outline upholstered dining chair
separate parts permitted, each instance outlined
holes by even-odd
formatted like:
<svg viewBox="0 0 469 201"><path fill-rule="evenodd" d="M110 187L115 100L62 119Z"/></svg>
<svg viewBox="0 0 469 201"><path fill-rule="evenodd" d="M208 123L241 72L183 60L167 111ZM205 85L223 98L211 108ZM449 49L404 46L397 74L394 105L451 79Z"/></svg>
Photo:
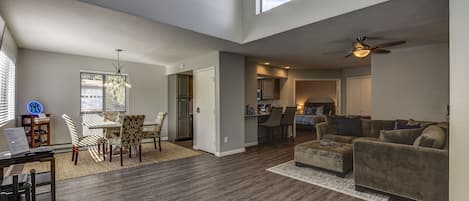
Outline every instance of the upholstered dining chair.
<svg viewBox="0 0 469 201"><path fill-rule="evenodd" d="M273 141L273 135L274 129L279 128L280 128L281 124L281 123L283 108L279 107L272 107L269 118L268 119L266 122L259 124L260 127L263 127L267 129L268 133L270 140L271 144Z"/></svg>
<svg viewBox="0 0 469 201"><path fill-rule="evenodd" d="M97 135L79 136L77 130L73 121L68 115L64 114L62 114L62 118L63 118L68 128L71 137L73 149L72 147L72 161L74 161L74 164L77 165L79 149L83 147L99 146L98 147L98 152L102 152L100 150L100 145L102 145L103 159L105 156L105 148L106 140L102 137Z"/></svg>
<svg viewBox="0 0 469 201"><path fill-rule="evenodd" d="M295 107L286 107L286 108L281 120L282 133L282 137L285 137L285 140L288 136L288 128L291 126L292 135L294 132L294 128L293 126L295 119L296 112L297 108ZM293 141L294 140L294 136L292 136Z"/></svg>
<svg viewBox="0 0 469 201"><path fill-rule="evenodd" d="M119 120L120 113L118 112L104 112L103 111L102 116L104 120L105 121L118 122ZM105 128L107 129L103 129L104 135L105 138L110 139L108 138L113 138L119 136L120 132L120 128Z"/></svg>
<svg viewBox="0 0 469 201"><path fill-rule="evenodd" d="M161 144L161 133L162 127L164 123L167 113L165 112L159 112L155 120L155 123L158 125L153 126L153 129L151 130L143 130L143 136L144 139L153 138L154 146L155 150L157 148L156 145L156 138L158 138L158 143L159 151L161 152L162 149Z"/></svg>
<svg viewBox="0 0 469 201"><path fill-rule="evenodd" d="M110 162L112 162L112 145L120 147L120 162L123 167L123 150L128 148L129 153L129 157L131 157L132 149L133 148L139 152L139 161L142 162L141 155L141 141L143 137L143 133L142 133L145 115L124 115L121 121L122 123L119 139L115 141L110 141Z"/></svg>

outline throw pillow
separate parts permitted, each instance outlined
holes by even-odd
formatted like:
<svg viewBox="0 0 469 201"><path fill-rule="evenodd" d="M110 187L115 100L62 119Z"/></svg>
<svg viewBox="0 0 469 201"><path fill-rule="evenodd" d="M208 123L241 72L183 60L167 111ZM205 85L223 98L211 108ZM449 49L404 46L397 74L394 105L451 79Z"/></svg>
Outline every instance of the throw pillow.
<svg viewBox="0 0 469 201"><path fill-rule="evenodd" d="M384 130L380 131L380 135L379 138L381 141L393 143L404 144L410 145L414 144L415 140L420 136L422 132L421 129L404 129L400 130Z"/></svg>
<svg viewBox="0 0 469 201"><path fill-rule="evenodd" d="M304 114L307 115L315 115L316 113L316 108L311 106L307 107L306 107L304 111Z"/></svg>
<svg viewBox="0 0 469 201"><path fill-rule="evenodd" d="M409 129L416 129L420 128L420 124L410 125L406 124L402 124L398 123L396 125L396 129L395 127L396 130Z"/></svg>
<svg viewBox="0 0 469 201"><path fill-rule="evenodd" d="M361 137L362 135L362 126L361 119L357 118L349 118L342 116L336 116L336 126L337 134L339 135L350 136Z"/></svg>
<svg viewBox="0 0 469 201"><path fill-rule="evenodd" d="M414 146L418 146L423 147L432 148L433 145L435 141L435 139L430 138L426 136L420 136L415 140L414 145Z"/></svg>
<svg viewBox="0 0 469 201"><path fill-rule="evenodd" d="M415 140L414 145L415 146L419 146L433 148L441 149L445 147L446 138L446 134L444 130L442 128L433 125L426 128L422 133L422 137L418 139Z"/></svg>
<svg viewBox="0 0 469 201"><path fill-rule="evenodd" d="M316 115L323 115L324 111L324 106L319 106L321 107L317 107L316 110Z"/></svg>

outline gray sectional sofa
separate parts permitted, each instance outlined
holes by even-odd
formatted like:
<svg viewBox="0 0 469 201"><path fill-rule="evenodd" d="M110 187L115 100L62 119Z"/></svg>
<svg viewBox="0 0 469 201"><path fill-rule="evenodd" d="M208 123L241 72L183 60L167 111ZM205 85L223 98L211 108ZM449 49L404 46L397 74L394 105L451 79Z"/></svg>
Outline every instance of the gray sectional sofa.
<svg viewBox="0 0 469 201"><path fill-rule="evenodd" d="M354 181L357 190L374 190L415 200L436 201L444 201L448 200L449 179L448 132L444 129L445 125L428 122L420 122L422 129L393 130L395 121L377 120L372 120L362 119L362 134L360 137L343 135L337 135L334 123L330 120L317 125L317 138L333 140L339 142L353 144L353 157Z"/></svg>

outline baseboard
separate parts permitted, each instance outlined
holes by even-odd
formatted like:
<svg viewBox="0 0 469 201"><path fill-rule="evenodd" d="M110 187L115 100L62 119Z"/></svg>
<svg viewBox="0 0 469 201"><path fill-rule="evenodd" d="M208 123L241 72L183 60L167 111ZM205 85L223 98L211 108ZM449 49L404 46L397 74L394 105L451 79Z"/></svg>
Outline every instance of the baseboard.
<svg viewBox="0 0 469 201"><path fill-rule="evenodd" d="M215 152L215 156L219 157L223 157L226 156L236 154L245 152L245 148L239 148L241 149L237 149L223 152Z"/></svg>
<svg viewBox="0 0 469 201"><path fill-rule="evenodd" d="M258 145L258 141L253 141L255 142L251 142L245 143L245 147L249 147Z"/></svg>
<svg viewBox="0 0 469 201"><path fill-rule="evenodd" d="M195 145L193 145L193 149L195 150L199 150L199 148Z"/></svg>

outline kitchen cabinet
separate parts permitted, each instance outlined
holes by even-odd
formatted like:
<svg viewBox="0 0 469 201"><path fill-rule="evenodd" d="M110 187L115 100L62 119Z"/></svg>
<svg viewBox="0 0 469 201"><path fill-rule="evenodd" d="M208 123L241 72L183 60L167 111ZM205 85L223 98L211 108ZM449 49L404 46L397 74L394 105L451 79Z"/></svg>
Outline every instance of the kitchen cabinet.
<svg viewBox="0 0 469 201"><path fill-rule="evenodd" d="M261 99L264 100L272 100L279 99L280 97L280 80L278 79L259 79L258 82L258 88L261 89Z"/></svg>

